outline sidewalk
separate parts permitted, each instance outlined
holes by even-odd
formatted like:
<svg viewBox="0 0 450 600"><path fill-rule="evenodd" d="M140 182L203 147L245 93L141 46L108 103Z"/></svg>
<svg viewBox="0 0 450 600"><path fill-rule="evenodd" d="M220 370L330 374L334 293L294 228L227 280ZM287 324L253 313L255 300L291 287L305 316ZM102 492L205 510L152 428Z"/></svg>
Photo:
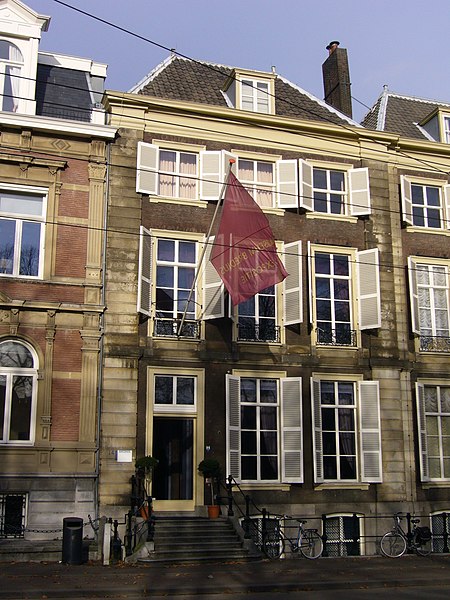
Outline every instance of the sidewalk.
<svg viewBox="0 0 450 600"><path fill-rule="evenodd" d="M59 563L0 563L0 600L28 599L33 600L71 598L148 598L156 596L198 595L205 594L307 590L375 588L384 588L398 586L423 586L432 583L450 586L450 555L433 555L426 558L414 556L405 556L398 559L389 559L381 557L322 558L312 561L303 558L275 561L212 563L191 563L178 565L148 564L103 566L97 562L77 566L64 565Z"/></svg>

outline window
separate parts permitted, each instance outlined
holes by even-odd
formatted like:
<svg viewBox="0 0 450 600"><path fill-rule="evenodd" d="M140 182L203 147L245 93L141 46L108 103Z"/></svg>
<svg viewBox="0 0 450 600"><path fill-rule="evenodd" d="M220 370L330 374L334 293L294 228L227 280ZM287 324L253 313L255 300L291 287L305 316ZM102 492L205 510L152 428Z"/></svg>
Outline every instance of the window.
<svg viewBox="0 0 450 600"><path fill-rule="evenodd" d="M347 556L356 556L361 555L360 538L360 516L356 515L348 515L326 516L324 523L324 536L325 544L323 555L330 557Z"/></svg>
<svg viewBox="0 0 450 600"><path fill-rule="evenodd" d="M253 297L238 305L238 341L242 340L259 341L271 341L276 342L280 341L279 334L279 327L276 326L276 295L275 286L272 286L260 292Z"/></svg>
<svg viewBox="0 0 450 600"><path fill-rule="evenodd" d="M167 412L173 411L180 412L195 410L196 400L196 377L184 375L177 375L155 374L154 379L154 412L162 411Z"/></svg>
<svg viewBox="0 0 450 600"><path fill-rule="evenodd" d="M239 158L238 163L238 179L250 194L258 205L262 208L274 207L275 203L275 188L274 163L266 162L258 160L252 160Z"/></svg>
<svg viewBox="0 0 450 600"><path fill-rule="evenodd" d="M241 109L254 112L264 113L268 114L270 112L269 89L269 84L266 82L248 79L241 79Z"/></svg>
<svg viewBox="0 0 450 600"><path fill-rule="evenodd" d="M450 117L446 116L445 118L444 116L444 142L449 144L450 142Z"/></svg>
<svg viewBox="0 0 450 600"><path fill-rule="evenodd" d="M450 510L446 510L431 515L432 545L432 551L435 553L449 553L450 529Z"/></svg>
<svg viewBox="0 0 450 600"><path fill-rule="evenodd" d="M401 189L403 218L406 223L412 226L434 229L446 229L450 228L450 221L449 217L450 213L450 186L441 184L439 185L434 185L426 183L422 183L403 176L401 178Z"/></svg>
<svg viewBox="0 0 450 600"><path fill-rule="evenodd" d="M140 243L138 301L137 311L152 318L153 324L152 335L162 337L180 337L196 339L200 337L200 319L218 318L224 315L224 302L223 283L209 260L213 240L208 244L202 260L202 264L198 267L198 259L202 247L199 240L192 236L183 239L169 236L162 229L155 234L141 226Z"/></svg>
<svg viewBox="0 0 450 600"><path fill-rule="evenodd" d="M37 376L36 361L30 348L22 342L12 341L2 341L0 347L0 443L7 444L29 444L34 442L34 427L36 407L36 396Z"/></svg>
<svg viewBox="0 0 450 600"><path fill-rule="evenodd" d="M381 327L379 270L377 249L358 252L346 253L341 250L331 251L323 250L310 244L308 253L310 262L310 313L315 332L317 345L357 346L356 328L365 329ZM356 317L353 304L358 297L358 316Z"/></svg>
<svg viewBox="0 0 450 600"><path fill-rule="evenodd" d="M174 198L178 198L197 199L198 157L196 154L184 152L160 149L159 152L159 195Z"/></svg>
<svg viewBox="0 0 450 600"><path fill-rule="evenodd" d="M27 495L21 494L0 494L0 538L24 538L25 525L26 519Z"/></svg>
<svg viewBox="0 0 450 600"><path fill-rule="evenodd" d="M300 378L290 378L276 377L268 375L249 376L227 375L227 455L228 459L227 470L236 480L256 483L273 482L301 482L303 478L301 382Z"/></svg>
<svg viewBox="0 0 450 600"><path fill-rule="evenodd" d="M42 263L43 233L43 222L45 211L45 203L46 197L43 192L38 194L19 187L15 189L11 185L0 190L0 275L9 275L23 277L41 277Z"/></svg>
<svg viewBox="0 0 450 600"><path fill-rule="evenodd" d="M450 480L450 385L433 385L417 382L416 387L416 393L418 413L419 437L419 443L422 481L429 481Z"/></svg>
<svg viewBox="0 0 450 600"><path fill-rule="evenodd" d="M420 336L420 351L443 351L450 352L450 317L449 294L449 264L444 262L432 264L423 262L419 259L409 257L408 261L410 294L412 313L412 331Z"/></svg>
<svg viewBox="0 0 450 600"><path fill-rule="evenodd" d="M368 168L348 169L339 169L314 166L305 161L299 160L300 174L300 197L299 206L311 212L320 213L336 216L362 216L371 214L369 180Z"/></svg>
<svg viewBox="0 0 450 600"><path fill-rule="evenodd" d="M312 379L312 405L314 428L313 434L315 478L316 483L329 482L381 482L381 447L379 399L378 382L372 381L365 382L322 377Z"/></svg>
<svg viewBox="0 0 450 600"><path fill-rule="evenodd" d="M19 48L13 44L5 40L0 40L0 83L1 105L1 110L11 112L15 112L18 110L20 95L19 91L20 87L20 83L21 69L23 65L23 58Z"/></svg>

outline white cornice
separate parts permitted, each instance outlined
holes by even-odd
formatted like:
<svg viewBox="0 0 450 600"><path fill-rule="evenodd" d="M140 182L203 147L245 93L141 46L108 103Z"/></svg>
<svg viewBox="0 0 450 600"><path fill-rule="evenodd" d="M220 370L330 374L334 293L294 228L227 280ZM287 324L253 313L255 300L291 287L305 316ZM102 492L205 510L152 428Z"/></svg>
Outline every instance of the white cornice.
<svg viewBox="0 0 450 600"><path fill-rule="evenodd" d="M118 129L107 125L99 125L61 119L57 119L39 116L25 115L21 115L16 113L0 112L0 126L5 125L16 127L40 130L56 133L61 133L87 137L93 137L109 139L113 139Z"/></svg>

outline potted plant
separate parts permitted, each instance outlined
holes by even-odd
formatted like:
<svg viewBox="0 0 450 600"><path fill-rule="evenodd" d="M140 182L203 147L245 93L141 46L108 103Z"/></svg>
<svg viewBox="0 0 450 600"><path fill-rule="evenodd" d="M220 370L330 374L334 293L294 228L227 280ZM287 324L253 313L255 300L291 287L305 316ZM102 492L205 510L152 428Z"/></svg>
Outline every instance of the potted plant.
<svg viewBox="0 0 450 600"><path fill-rule="evenodd" d="M221 475L220 464L216 459L208 458L201 461L198 466L199 472L203 475L205 482L209 486L211 503L208 506L208 514L210 518L217 518L220 513L220 507L215 503L214 486L214 482L217 482Z"/></svg>
<svg viewBox="0 0 450 600"><path fill-rule="evenodd" d="M141 515L144 519L148 520L149 515L148 502L149 493L153 470L159 462L159 460L149 455L136 459L135 466L137 475L142 481L145 494L145 499L139 510L140 510Z"/></svg>

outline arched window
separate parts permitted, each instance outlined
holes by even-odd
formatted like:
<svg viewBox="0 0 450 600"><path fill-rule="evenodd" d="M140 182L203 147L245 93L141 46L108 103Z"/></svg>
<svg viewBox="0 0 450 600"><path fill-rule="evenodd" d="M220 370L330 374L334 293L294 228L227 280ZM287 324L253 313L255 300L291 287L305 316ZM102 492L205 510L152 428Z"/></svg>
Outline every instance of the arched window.
<svg viewBox="0 0 450 600"><path fill-rule="evenodd" d="M35 433L36 392L37 384L37 360L34 353L27 344L17 341L7 340L0 343L0 443L21 445L34 443Z"/></svg>
<svg viewBox="0 0 450 600"><path fill-rule="evenodd" d="M19 103L19 94L21 69L24 61L22 54L17 46L5 40L0 40L0 87L1 111L17 112Z"/></svg>

